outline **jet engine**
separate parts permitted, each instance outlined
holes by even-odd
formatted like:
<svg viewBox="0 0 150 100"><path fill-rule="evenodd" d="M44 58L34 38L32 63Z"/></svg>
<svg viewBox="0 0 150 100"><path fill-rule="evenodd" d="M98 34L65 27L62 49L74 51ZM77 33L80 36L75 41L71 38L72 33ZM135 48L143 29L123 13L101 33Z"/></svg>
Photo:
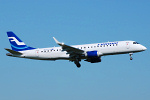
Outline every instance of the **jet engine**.
<svg viewBox="0 0 150 100"><path fill-rule="evenodd" d="M87 51L85 55L86 57L91 58L99 57L103 54L97 51Z"/></svg>
<svg viewBox="0 0 150 100"><path fill-rule="evenodd" d="M101 57L95 57L93 58L87 58L85 61L93 63L96 63L101 62Z"/></svg>

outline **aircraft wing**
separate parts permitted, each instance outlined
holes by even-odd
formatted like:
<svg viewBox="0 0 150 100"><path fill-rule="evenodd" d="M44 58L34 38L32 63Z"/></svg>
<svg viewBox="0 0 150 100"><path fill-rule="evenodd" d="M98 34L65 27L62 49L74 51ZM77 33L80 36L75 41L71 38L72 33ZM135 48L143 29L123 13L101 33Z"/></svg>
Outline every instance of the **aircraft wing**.
<svg viewBox="0 0 150 100"><path fill-rule="evenodd" d="M61 43L57 40L56 39L54 36L53 38L57 44L61 46L63 50L63 51L67 51L68 54L73 55L80 55L84 53L84 51L80 49L67 45L63 43Z"/></svg>

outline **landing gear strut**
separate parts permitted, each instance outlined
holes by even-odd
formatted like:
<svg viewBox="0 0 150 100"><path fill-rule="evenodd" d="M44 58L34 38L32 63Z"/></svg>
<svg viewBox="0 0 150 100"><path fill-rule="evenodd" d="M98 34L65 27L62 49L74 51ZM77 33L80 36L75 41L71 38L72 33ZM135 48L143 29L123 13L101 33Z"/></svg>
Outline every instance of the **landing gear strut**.
<svg viewBox="0 0 150 100"><path fill-rule="evenodd" d="M79 64L79 59L76 59L74 62L79 69L81 66L80 62Z"/></svg>
<svg viewBox="0 0 150 100"><path fill-rule="evenodd" d="M133 60L132 56L133 54L134 53L129 53L130 57L130 60Z"/></svg>

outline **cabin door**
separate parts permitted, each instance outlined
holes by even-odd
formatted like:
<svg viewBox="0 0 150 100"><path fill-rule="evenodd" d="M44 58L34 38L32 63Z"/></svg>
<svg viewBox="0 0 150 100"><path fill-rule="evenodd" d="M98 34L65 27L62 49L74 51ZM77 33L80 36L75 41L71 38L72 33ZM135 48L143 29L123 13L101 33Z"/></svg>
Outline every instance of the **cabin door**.
<svg viewBox="0 0 150 100"><path fill-rule="evenodd" d="M126 48L129 49L130 47L130 43L128 42L126 42Z"/></svg>
<svg viewBox="0 0 150 100"><path fill-rule="evenodd" d="M36 50L35 53L38 58L39 56L39 50Z"/></svg>

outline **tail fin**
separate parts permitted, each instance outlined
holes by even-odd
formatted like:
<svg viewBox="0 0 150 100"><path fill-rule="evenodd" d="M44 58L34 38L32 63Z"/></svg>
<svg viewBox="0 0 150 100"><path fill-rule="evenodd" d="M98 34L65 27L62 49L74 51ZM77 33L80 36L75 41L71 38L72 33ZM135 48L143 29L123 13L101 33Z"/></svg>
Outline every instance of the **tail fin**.
<svg viewBox="0 0 150 100"><path fill-rule="evenodd" d="M10 31L8 32L7 33L9 39L10 45L11 43L12 50L17 51L21 51L28 50L35 49L35 48L27 46L23 41L16 36L13 32Z"/></svg>

